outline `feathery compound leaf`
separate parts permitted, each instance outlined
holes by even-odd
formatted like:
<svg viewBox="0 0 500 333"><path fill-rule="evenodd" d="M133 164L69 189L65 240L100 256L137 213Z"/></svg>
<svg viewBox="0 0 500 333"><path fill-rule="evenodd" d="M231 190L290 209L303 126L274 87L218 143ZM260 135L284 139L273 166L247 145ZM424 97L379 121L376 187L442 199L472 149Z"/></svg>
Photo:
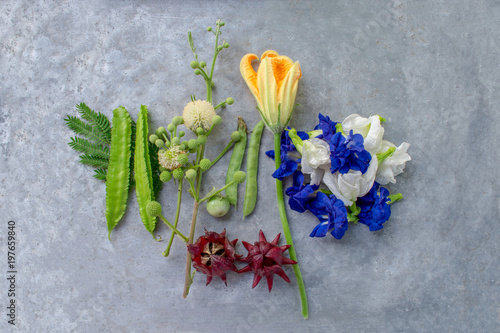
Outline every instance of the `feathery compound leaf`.
<svg viewBox="0 0 500 333"><path fill-rule="evenodd" d="M90 124L94 125L94 129L100 134L100 136L105 142L110 143L111 141L111 124L108 118L103 114L90 109L85 103L81 103L75 106L80 113L82 118L90 122Z"/></svg>
<svg viewBox="0 0 500 333"><path fill-rule="evenodd" d="M82 138L76 137L71 137L71 142L67 144L76 151L86 153L86 154L98 156L109 160L110 155L109 148L103 145L95 143L92 143L88 140Z"/></svg>
<svg viewBox="0 0 500 333"><path fill-rule="evenodd" d="M107 138L105 135L91 125L74 116L69 116L63 121L66 121L67 126L76 133L84 136L98 143L104 144L108 143Z"/></svg>
<svg viewBox="0 0 500 333"><path fill-rule="evenodd" d="M109 164L109 159L101 158L103 157L92 155L84 154L80 156L80 163L100 168L107 168Z"/></svg>
<svg viewBox="0 0 500 333"><path fill-rule="evenodd" d="M103 180L105 181L107 176L107 169L96 169L95 171L94 169L95 175L93 177L98 179Z"/></svg>

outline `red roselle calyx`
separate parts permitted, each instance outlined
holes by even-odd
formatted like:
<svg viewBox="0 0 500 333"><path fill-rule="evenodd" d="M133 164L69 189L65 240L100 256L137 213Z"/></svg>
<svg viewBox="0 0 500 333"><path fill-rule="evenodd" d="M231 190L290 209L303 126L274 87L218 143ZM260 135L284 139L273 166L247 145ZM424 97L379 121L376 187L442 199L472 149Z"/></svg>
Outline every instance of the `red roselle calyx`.
<svg viewBox="0 0 500 333"><path fill-rule="evenodd" d="M260 281L262 277L266 276L269 290L270 292L272 288L274 273L283 278L286 282L290 283L290 280L282 268L282 265L287 264L297 264L297 262L288 258L283 256L284 252L289 249L290 245L277 246L281 234L278 234L272 242L267 242L267 241L261 229L259 235L259 241L252 245L242 240L243 244L248 251L248 256L239 260L249 263L247 264L249 265L238 271L241 273L250 271L254 271L254 278L252 288L255 288Z"/></svg>
<svg viewBox="0 0 500 333"><path fill-rule="evenodd" d="M218 233L205 230L205 235L198 238L194 244L188 244L188 251L192 256L193 266L197 271L207 275L207 286L212 280L213 276L219 276L227 286L226 276L226 272L230 270L237 273L237 269L233 262L242 256L235 254L235 247L237 239L230 241L226 236L226 230L224 229L222 233L218 234Z"/></svg>

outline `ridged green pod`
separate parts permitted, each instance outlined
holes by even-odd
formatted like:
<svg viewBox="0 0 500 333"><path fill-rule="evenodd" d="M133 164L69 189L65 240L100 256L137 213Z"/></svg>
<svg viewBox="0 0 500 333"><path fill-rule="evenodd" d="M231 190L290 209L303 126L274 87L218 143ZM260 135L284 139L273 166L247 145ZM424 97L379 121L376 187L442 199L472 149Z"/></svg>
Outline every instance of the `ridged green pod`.
<svg viewBox="0 0 500 333"><path fill-rule="evenodd" d="M132 138L131 121L130 115L124 107L119 107L113 111L111 138L111 145L109 163L106 179L106 215L109 240L111 232L121 219L125 212L127 203L130 177L130 172L131 142Z"/></svg>
<svg viewBox="0 0 500 333"><path fill-rule="evenodd" d="M234 144L233 150L229 164L225 183L227 184L233 180L233 176L235 172L240 171L245 152L247 140L247 128L245 123L241 117L238 117L238 131L241 135L241 139ZM230 203L235 206L237 205L237 199L238 185L239 184L235 183L224 190Z"/></svg>
<svg viewBox="0 0 500 333"><path fill-rule="evenodd" d="M152 235L156 239L154 235L154 230L156 226L157 219L148 215L146 208L148 203L155 200L154 196L152 175L152 171L150 162L148 136L149 132L148 127L148 111L146 106L142 105L138 117L136 131L136 136L134 160L134 174L136 190L136 194L139 207L140 216L145 227Z"/></svg>
<svg viewBox="0 0 500 333"><path fill-rule="evenodd" d="M247 152L247 174L245 191L245 195L243 207L243 218L244 218L253 212L256 204L258 187L257 184L257 179L259 155L261 138L265 125L264 121L260 120L254 128L251 135L249 145Z"/></svg>

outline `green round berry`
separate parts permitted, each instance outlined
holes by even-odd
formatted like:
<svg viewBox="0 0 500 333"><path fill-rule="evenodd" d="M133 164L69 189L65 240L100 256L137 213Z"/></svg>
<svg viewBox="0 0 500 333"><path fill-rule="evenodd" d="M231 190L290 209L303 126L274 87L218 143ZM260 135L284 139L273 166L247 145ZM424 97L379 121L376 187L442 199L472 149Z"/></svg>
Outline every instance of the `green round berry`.
<svg viewBox="0 0 500 333"><path fill-rule="evenodd" d="M178 126L184 123L184 120L182 116L175 116L172 120L172 124L176 126Z"/></svg>
<svg viewBox="0 0 500 333"><path fill-rule="evenodd" d="M171 140L172 144L173 145L180 145L180 139L177 137L175 137Z"/></svg>
<svg viewBox="0 0 500 333"><path fill-rule="evenodd" d="M209 159L205 158L200 161L200 166L203 171L204 171L208 170L211 166L211 161Z"/></svg>
<svg viewBox="0 0 500 333"><path fill-rule="evenodd" d="M208 32L212 31L212 27L208 26L210 27L207 27L207 31L210 31Z"/></svg>
<svg viewBox="0 0 500 333"><path fill-rule="evenodd" d="M212 120L212 124L214 125L218 125L221 124L222 120L222 118L218 115L214 115L216 116L213 116Z"/></svg>
<svg viewBox="0 0 500 333"><path fill-rule="evenodd" d="M206 144L207 140L207 137L204 135L199 135L197 139L198 143L198 144L202 145Z"/></svg>
<svg viewBox="0 0 500 333"><path fill-rule="evenodd" d="M242 171L237 171L233 176L233 180L234 180L239 184L243 183L245 181L246 177L246 173Z"/></svg>
<svg viewBox="0 0 500 333"><path fill-rule="evenodd" d="M194 169L191 169L187 170L187 171L185 175L186 178L192 181L194 180L197 174L197 173Z"/></svg>
<svg viewBox="0 0 500 333"><path fill-rule="evenodd" d="M196 133L199 135L205 134L204 133L204 132L203 128L199 127L196 129Z"/></svg>
<svg viewBox="0 0 500 333"><path fill-rule="evenodd" d="M205 61L201 61L203 62L200 62L200 67L202 67L202 68L206 66L206 62Z"/></svg>
<svg viewBox="0 0 500 333"><path fill-rule="evenodd" d="M180 154L177 159L178 162L182 165L186 164L187 162L188 164L188 156L185 154Z"/></svg>
<svg viewBox="0 0 500 333"><path fill-rule="evenodd" d="M166 143L162 140L160 139L158 139L155 141L155 145L160 148L161 147Z"/></svg>
<svg viewBox="0 0 500 333"><path fill-rule="evenodd" d="M226 215L230 208L230 204L228 198L226 197L216 195L209 199L206 206L207 212L211 215L215 217L221 217L225 215Z"/></svg>
<svg viewBox="0 0 500 333"><path fill-rule="evenodd" d="M198 69L197 69L194 71L195 75L201 75L201 71Z"/></svg>
<svg viewBox="0 0 500 333"><path fill-rule="evenodd" d="M173 175L175 179L180 180L184 177L184 172L182 168L178 168L173 171Z"/></svg>
<svg viewBox="0 0 500 333"><path fill-rule="evenodd" d="M199 67L199 65L200 65L198 61L194 60L190 63L191 68L195 69Z"/></svg>
<svg viewBox="0 0 500 333"><path fill-rule="evenodd" d="M198 144L196 139L192 139L188 141L188 148L191 149L196 149L198 145Z"/></svg>
<svg viewBox="0 0 500 333"><path fill-rule="evenodd" d="M229 46L229 42L228 44L227 42L223 44L224 49L225 48L228 48Z"/></svg>
<svg viewBox="0 0 500 333"><path fill-rule="evenodd" d="M230 97L226 99L226 103L229 105L232 105L234 103L234 99Z"/></svg>
<svg viewBox="0 0 500 333"><path fill-rule="evenodd" d="M241 138L241 134L237 131L235 131L231 133L231 140L235 142L238 142Z"/></svg>
<svg viewBox="0 0 500 333"><path fill-rule="evenodd" d="M179 138L182 138L185 134L185 132L184 131L180 131L178 134Z"/></svg>
<svg viewBox="0 0 500 333"><path fill-rule="evenodd" d="M159 138L156 134L153 134L149 136L149 141L154 144Z"/></svg>
<svg viewBox="0 0 500 333"><path fill-rule="evenodd" d="M172 177L172 173L171 172L166 170L166 171L161 172L160 176L160 180L165 183L170 181Z"/></svg>
<svg viewBox="0 0 500 333"><path fill-rule="evenodd" d="M173 132L175 130L175 126L174 124L170 124L167 126L167 130L170 132Z"/></svg>
<svg viewBox="0 0 500 333"><path fill-rule="evenodd" d="M162 207L160 203L156 201L151 201L147 204L146 208L147 214L152 217L156 217L161 215L162 209Z"/></svg>

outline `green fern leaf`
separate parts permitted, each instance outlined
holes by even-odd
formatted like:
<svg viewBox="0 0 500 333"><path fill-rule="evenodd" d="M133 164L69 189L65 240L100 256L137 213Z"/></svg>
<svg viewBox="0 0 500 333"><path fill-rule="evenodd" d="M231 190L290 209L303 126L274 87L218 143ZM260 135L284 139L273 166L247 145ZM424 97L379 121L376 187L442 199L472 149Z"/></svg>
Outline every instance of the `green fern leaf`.
<svg viewBox="0 0 500 333"><path fill-rule="evenodd" d="M67 144L75 150L81 152L91 155L98 156L109 160L110 155L108 147L97 143L92 143L88 140L82 138L76 137L71 137L71 142Z"/></svg>
<svg viewBox="0 0 500 333"><path fill-rule="evenodd" d="M90 109L85 103L79 103L76 107L82 118L86 120L93 125L95 130L99 133L101 138L107 143L111 143L111 124L108 118L103 114Z"/></svg>
<svg viewBox="0 0 500 333"><path fill-rule="evenodd" d="M108 142L106 136L90 124L87 123L75 116L69 116L69 114L65 120L68 127L76 133L88 138L93 141L104 144Z"/></svg>
<svg viewBox="0 0 500 333"><path fill-rule="evenodd" d="M80 156L80 163L100 168L107 168L109 164L109 159L101 158L103 157L92 155L84 154Z"/></svg>
<svg viewBox="0 0 500 333"><path fill-rule="evenodd" d="M107 173L107 169L96 169L95 171L94 169L95 175L92 177L94 177L101 180L106 180Z"/></svg>

